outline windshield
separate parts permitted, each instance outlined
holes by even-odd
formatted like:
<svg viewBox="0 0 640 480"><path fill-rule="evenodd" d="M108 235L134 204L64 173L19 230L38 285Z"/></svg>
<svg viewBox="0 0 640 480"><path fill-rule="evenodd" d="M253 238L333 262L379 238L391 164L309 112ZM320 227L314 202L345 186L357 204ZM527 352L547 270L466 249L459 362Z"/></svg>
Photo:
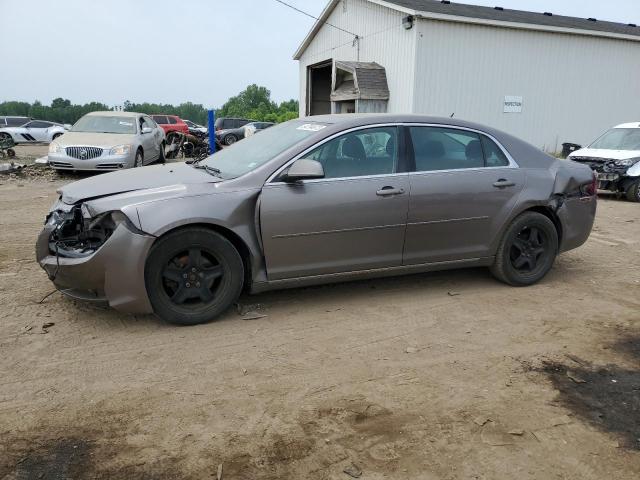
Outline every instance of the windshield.
<svg viewBox="0 0 640 480"><path fill-rule="evenodd" d="M589 148L598 149L621 150L631 151L634 150L640 150L640 128L617 128L608 131L601 137L592 144Z"/></svg>
<svg viewBox="0 0 640 480"><path fill-rule="evenodd" d="M259 167L301 141L326 127L327 125L308 121L294 120L270 128L256 136L252 136L207 158L203 163L220 171L220 177L226 179L239 177Z"/></svg>
<svg viewBox="0 0 640 480"><path fill-rule="evenodd" d="M73 127L71 131L74 132L99 133L128 134L136 134L137 131L134 117L103 116L88 115L81 118Z"/></svg>

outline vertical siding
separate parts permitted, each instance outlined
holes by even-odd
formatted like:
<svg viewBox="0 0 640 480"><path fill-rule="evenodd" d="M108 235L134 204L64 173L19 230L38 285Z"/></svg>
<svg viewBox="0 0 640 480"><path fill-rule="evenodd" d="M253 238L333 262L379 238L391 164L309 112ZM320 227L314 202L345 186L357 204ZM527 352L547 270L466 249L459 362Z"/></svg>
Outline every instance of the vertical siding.
<svg viewBox="0 0 640 480"><path fill-rule="evenodd" d="M360 62L377 62L386 68L387 78L390 90L389 111L410 111L413 104L413 83L415 64L415 48L416 28L408 31L402 27L402 19L406 14L362 0L341 0L335 8L327 22L364 37L360 42ZM353 37L334 28L324 25L300 58L300 112L303 116L306 111L307 67L328 60L357 61L357 48L352 45Z"/></svg>
<svg viewBox="0 0 640 480"><path fill-rule="evenodd" d="M484 123L509 132L549 151L558 151L564 141L587 144L612 125L632 121L640 121L640 42L500 28L421 19L418 26L413 112L448 116L455 112L456 117ZM523 114L503 114L503 102L505 95L523 96Z"/></svg>

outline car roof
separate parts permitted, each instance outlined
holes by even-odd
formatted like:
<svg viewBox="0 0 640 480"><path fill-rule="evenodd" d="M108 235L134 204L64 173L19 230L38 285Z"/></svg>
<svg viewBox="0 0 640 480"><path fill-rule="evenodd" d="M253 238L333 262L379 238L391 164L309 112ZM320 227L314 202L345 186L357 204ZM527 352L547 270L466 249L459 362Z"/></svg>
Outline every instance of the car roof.
<svg viewBox="0 0 640 480"><path fill-rule="evenodd" d="M385 123L409 123L438 124L468 128L489 132L494 129L488 126L456 118L435 116L419 114L387 114L373 113L369 114L359 113L355 114L338 114L322 115L307 117L303 117L297 120L336 125L346 128Z"/></svg>
<svg viewBox="0 0 640 480"><path fill-rule="evenodd" d="M86 115L93 116L105 116L126 117L136 117L144 114L142 114L134 112L112 111L94 111L96 112L91 112Z"/></svg>
<svg viewBox="0 0 640 480"><path fill-rule="evenodd" d="M627 123L618 125L615 127L613 128L620 129L625 129L636 128L640 128L640 122L637 122L633 123Z"/></svg>

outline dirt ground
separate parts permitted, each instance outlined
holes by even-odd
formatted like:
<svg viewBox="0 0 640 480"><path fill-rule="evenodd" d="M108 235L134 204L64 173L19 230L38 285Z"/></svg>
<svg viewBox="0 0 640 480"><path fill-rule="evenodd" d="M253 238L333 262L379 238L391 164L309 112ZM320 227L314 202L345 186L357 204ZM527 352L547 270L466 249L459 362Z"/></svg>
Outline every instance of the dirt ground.
<svg viewBox="0 0 640 480"><path fill-rule="evenodd" d="M52 286L34 260L34 242L58 186L70 179L48 176L0 178L0 479L216 479L220 468L223 479L350 479L361 473L360 479L638 479L640 471L640 206L608 197L601 199L595 232L585 247L561 256L552 272L539 286L516 290L498 283L482 268L269 293L240 299L245 308L262 312L266 317L248 322L233 310L216 323L190 328L169 327L152 316L129 316L67 300L52 290Z"/></svg>

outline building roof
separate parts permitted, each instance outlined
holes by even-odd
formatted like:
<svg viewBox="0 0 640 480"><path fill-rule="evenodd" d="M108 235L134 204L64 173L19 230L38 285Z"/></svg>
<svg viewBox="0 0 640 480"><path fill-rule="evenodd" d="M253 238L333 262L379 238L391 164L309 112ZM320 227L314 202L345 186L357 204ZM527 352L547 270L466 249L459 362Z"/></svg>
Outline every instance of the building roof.
<svg viewBox="0 0 640 480"><path fill-rule="evenodd" d="M385 68L376 63L341 61L336 61L335 68L350 72L355 80L347 81L337 86L331 96L333 100L338 99L344 100L348 98L355 99L378 99L385 100L389 98L389 91Z"/></svg>
<svg viewBox="0 0 640 480"><path fill-rule="evenodd" d="M626 35L640 36L640 27L627 24L583 18L556 15L551 12L544 13L507 9L498 9L501 7L491 7L462 4L452 2L446 3L435 0L386 0L386 2L410 9L419 13L423 12L471 18L528 24L612 33Z"/></svg>
<svg viewBox="0 0 640 480"><path fill-rule="evenodd" d="M533 12L494 7L479 6L436 0L367 0L369 2L396 9L410 15L439 20L493 25L509 28L522 28L563 33L569 33L607 37L640 41L640 27L633 24L620 23L583 18L556 15L551 12ZM298 60L302 55L317 33L321 29L340 0L330 0L319 18L294 55L294 59Z"/></svg>

